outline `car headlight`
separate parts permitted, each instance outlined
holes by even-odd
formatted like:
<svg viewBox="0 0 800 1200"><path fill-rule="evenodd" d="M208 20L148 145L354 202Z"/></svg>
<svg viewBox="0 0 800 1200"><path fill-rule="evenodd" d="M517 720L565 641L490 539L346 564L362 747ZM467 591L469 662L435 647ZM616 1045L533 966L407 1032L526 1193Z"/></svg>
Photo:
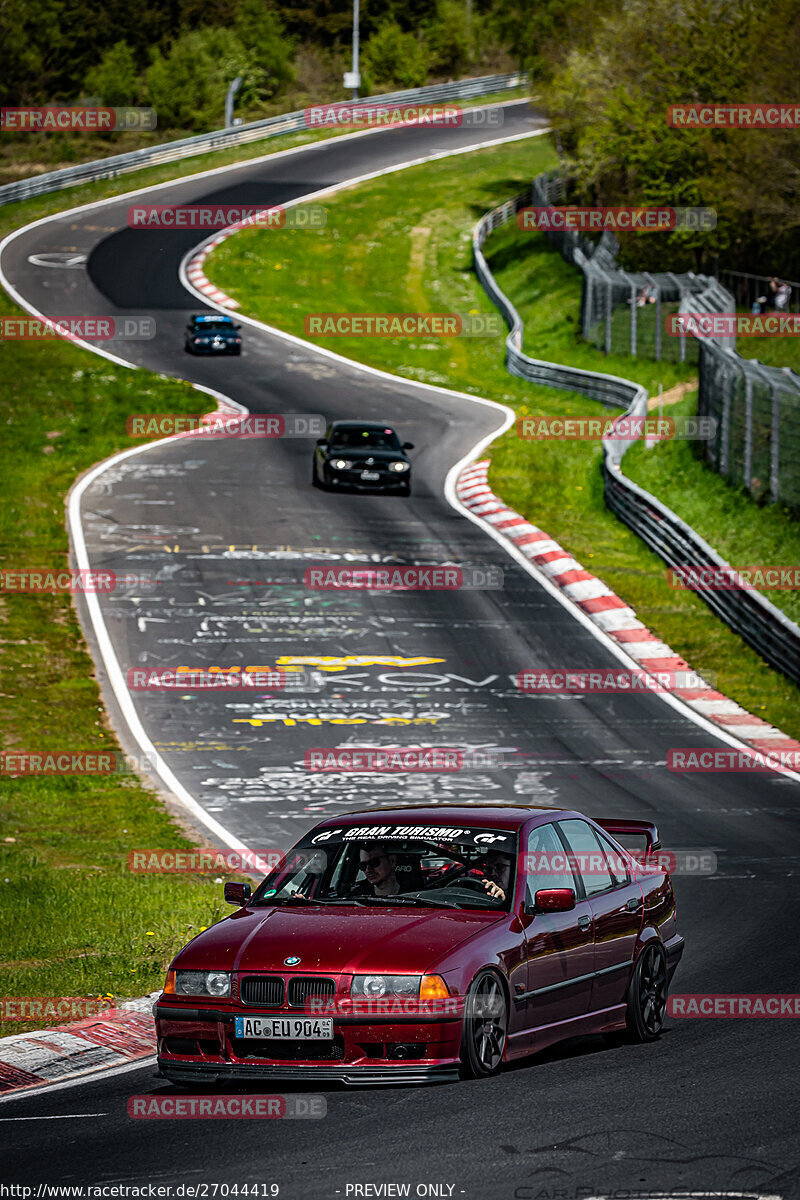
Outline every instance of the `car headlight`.
<svg viewBox="0 0 800 1200"><path fill-rule="evenodd" d="M410 465L409 463L401 461L396 461L389 464L390 470L397 472L403 472L409 469Z"/></svg>
<svg viewBox="0 0 800 1200"><path fill-rule="evenodd" d="M351 468L353 464L350 460L340 459L332 460L331 464L335 469L340 470Z"/></svg>
<svg viewBox="0 0 800 1200"><path fill-rule="evenodd" d="M175 995L226 997L230 996L231 980L230 972L208 971L176 970L175 975Z"/></svg>
<svg viewBox="0 0 800 1200"><path fill-rule="evenodd" d="M397 975L354 975L351 986L351 996L362 996L376 998L386 996L415 996L419 995L421 976Z"/></svg>

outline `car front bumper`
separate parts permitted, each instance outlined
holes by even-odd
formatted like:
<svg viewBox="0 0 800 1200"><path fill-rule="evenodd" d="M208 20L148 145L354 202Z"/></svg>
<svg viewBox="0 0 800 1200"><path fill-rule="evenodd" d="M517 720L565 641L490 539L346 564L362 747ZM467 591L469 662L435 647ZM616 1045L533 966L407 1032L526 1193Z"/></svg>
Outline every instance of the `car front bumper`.
<svg viewBox="0 0 800 1200"><path fill-rule="evenodd" d="M457 1017L333 1017L334 1042L255 1043L234 1037L234 1016L253 1014L253 1008L209 1009L159 1003L154 1006L158 1044L158 1066L163 1076L177 1083L210 1082L255 1079L294 1079L340 1081L350 1085L413 1083L454 1080L459 1076L462 1021ZM398 1047L411 1048L412 1057L397 1057ZM284 1010L273 1015L293 1015Z"/></svg>
<svg viewBox="0 0 800 1200"><path fill-rule="evenodd" d="M402 473L382 473L379 480L367 481L360 479L360 472L340 471L325 469L324 474L325 484L330 487L338 487L344 490L349 490L367 492L377 492L401 490L406 490L410 485L411 475L409 471Z"/></svg>
<svg viewBox="0 0 800 1200"><path fill-rule="evenodd" d="M350 1086L365 1086L453 1082L459 1078L458 1064L403 1063L387 1064L383 1066L358 1064L333 1066L329 1064L261 1064L245 1063L212 1065L204 1063L187 1063L158 1057L158 1066L161 1074L171 1082L194 1085L269 1079L343 1083Z"/></svg>

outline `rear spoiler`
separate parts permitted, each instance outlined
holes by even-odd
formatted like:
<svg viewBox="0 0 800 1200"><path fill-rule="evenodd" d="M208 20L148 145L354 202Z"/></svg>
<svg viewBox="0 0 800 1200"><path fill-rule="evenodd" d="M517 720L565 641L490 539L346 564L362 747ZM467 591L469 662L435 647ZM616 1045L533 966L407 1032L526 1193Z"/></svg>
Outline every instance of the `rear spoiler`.
<svg viewBox="0 0 800 1200"><path fill-rule="evenodd" d="M657 827L654 823L641 821L621 819L597 819L596 824L615 837L627 834L637 836L643 836L646 840L646 846L645 857L649 857L654 852L661 848L661 843Z"/></svg>

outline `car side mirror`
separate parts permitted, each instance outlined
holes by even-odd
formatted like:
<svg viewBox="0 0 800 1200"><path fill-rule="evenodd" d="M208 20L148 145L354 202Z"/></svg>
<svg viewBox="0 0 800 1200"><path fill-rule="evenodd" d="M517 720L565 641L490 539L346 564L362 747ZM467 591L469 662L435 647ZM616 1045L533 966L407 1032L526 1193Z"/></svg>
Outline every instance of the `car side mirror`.
<svg viewBox="0 0 800 1200"><path fill-rule="evenodd" d="M241 325L239 324L235 324L234 327L235 330L238 331L241 329Z"/></svg>
<svg viewBox="0 0 800 1200"><path fill-rule="evenodd" d="M316 445L322 447L326 447L328 443L324 437L316 440Z"/></svg>
<svg viewBox="0 0 800 1200"><path fill-rule="evenodd" d="M252 892L250 884L238 882L226 882L224 886L224 898L226 902L240 906L247 904L251 897Z"/></svg>
<svg viewBox="0 0 800 1200"><path fill-rule="evenodd" d="M534 911L543 913L564 912L573 910L576 905L576 895L574 890L570 888L540 889L535 895Z"/></svg>
<svg viewBox="0 0 800 1200"><path fill-rule="evenodd" d="M402 444L402 450L413 450L416 446L410 442L406 442Z"/></svg>

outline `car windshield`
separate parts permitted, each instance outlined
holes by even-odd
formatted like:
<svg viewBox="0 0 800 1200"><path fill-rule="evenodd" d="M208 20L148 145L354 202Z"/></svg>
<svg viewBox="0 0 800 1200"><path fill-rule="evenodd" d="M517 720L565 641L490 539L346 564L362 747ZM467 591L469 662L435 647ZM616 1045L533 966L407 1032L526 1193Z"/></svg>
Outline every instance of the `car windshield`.
<svg viewBox="0 0 800 1200"><path fill-rule="evenodd" d="M330 443L331 449L356 449L361 448L397 450L401 450L401 444L395 432L389 428L379 429L365 429L358 427L335 428L331 434Z"/></svg>
<svg viewBox="0 0 800 1200"><path fill-rule="evenodd" d="M207 331L232 331L233 327L231 323L223 320L209 321L195 322L194 327L198 332Z"/></svg>
<svg viewBox="0 0 800 1200"><path fill-rule="evenodd" d="M392 904L424 907L509 910L515 879L517 834L509 830L432 826L353 826L312 832L292 850L256 891L252 903L259 905L302 904L346 904L375 910Z"/></svg>

